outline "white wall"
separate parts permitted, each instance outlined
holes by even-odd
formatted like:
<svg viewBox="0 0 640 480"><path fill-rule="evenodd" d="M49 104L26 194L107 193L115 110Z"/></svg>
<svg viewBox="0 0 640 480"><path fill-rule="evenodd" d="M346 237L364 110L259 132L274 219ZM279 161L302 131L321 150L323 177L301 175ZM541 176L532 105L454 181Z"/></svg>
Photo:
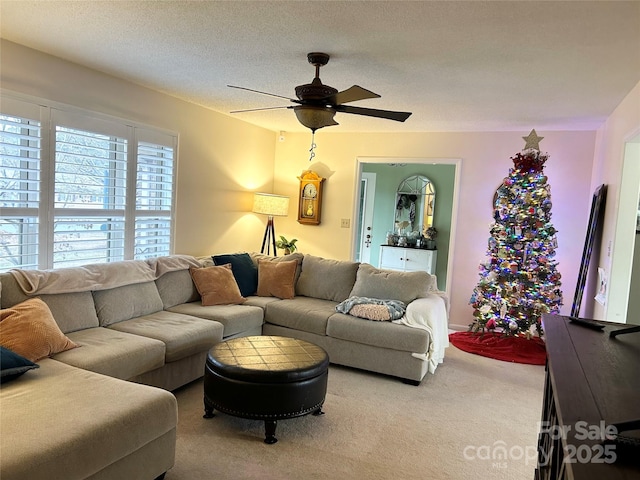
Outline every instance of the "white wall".
<svg viewBox="0 0 640 480"><path fill-rule="evenodd" d="M589 288L585 290L585 301L588 302L586 316L616 322L626 322L626 311L630 290L632 256L635 240L635 217L632 213L636 207L640 178L624 177L625 165L625 154L639 150L637 144L640 140L640 83L638 83L609 117L597 133L592 184L592 191L597 185L606 184L608 189L602 236L602 248L592 257ZM606 305L601 305L593 300L597 279L597 267L603 268L608 278L608 295ZM627 170L640 172L639 165L627 164ZM635 155L636 161L640 163L640 156ZM631 295L639 295L635 290Z"/></svg>

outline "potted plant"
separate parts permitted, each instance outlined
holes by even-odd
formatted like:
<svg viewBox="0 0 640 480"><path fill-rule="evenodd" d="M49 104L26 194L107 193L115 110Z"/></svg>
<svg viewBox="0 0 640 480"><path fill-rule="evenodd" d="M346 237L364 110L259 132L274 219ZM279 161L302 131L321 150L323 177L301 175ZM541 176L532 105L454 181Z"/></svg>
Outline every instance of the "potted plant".
<svg viewBox="0 0 640 480"><path fill-rule="evenodd" d="M438 232L436 228L432 226L429 226L425 231L424 236L426 240L426 248L431 250L435 249L436 245L435 243L435 239L437 236Z"/></svg>
<svg viewBox="0 0 640 480"><path fill-rule="evenodd" d="M288 240L283 236L281 235L279 240L276 243L277 248L284 249L284 254L287 255L297 250L297 246L296 245L297 239Z"/></svg>

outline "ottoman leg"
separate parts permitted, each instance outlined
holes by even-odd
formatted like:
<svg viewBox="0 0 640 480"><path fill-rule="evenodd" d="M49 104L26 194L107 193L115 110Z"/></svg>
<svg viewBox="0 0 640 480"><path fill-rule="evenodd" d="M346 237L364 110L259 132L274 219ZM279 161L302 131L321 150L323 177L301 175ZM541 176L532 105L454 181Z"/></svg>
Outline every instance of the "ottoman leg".
<svg viewBox="0 0 640 480"><path fill-rule="evenodd" d="M277 442L277 438L275 436L275 432L277 424L277 420L265 420L265 438L264 443L269 444L273 444Z"/></svg>
<svg viewBox="0 0 640 480"><path fill-rule="evenodd" d="M203 418L212 418L215 416L213 412L214 410L214 408L210 405L208 403L205 398L204 403L204 407L205 413L203 416Z"/></svg>

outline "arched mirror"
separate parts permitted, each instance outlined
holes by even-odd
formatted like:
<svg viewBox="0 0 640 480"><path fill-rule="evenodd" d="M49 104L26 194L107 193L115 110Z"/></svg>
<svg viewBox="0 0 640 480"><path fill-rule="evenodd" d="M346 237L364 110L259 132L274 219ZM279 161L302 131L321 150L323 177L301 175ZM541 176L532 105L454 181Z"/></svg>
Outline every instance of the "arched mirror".
<svg viewBox="0 0 640 480"><path fill-rule="evenodd" d="M432 182L425 175L413 175L406 178L399 184L396 195L394 226L394 231L396 234L417 237L425 234L426 229L433 226L433 220L435 196L435 189Z"/></svg>

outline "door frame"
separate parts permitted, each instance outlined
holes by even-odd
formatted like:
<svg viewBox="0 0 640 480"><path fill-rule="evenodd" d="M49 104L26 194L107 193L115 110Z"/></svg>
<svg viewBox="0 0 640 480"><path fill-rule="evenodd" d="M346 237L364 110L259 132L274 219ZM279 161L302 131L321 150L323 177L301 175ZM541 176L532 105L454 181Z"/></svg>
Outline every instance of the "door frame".
<svg viewBox="0 0 640 480"><path fill-rule="evenodd" d="M416 158L394 157L356 157L354 186L355 196L353 204L353 211L352 218L358 219L359 201L361 194L361 180L363 164L375 163L382 164L404 163L413 164L446 164L455 166L454 187L451 217L451 228L448 248L447 271L445 286L445 291L450 293L451 289L454 253L457 224L462 159L458 158L430 158L426 157ZM359 228L352 228L351 249L350 259L354 259L359 238Z"/></svg>
<svg viewBox="0 0 640 480"><path fill-rule="evenodd" d="M362 263L371 263L370 255L371 251L370 246L365 248L366 238L366 226L373 227L374 217L375 191L376 180L377 174L372 172L361 172L360 187L366 185L363 196L361 191L358 197L358 213L362 212L362 222L360 222L357 229L359 232L359 243L356 244L355 254L359 253L358 261ZM368 258L364 259L362 253L368 248ZM360 220L360 216L354 218ZM361 209L360 204L363 204Z"/></svg>

